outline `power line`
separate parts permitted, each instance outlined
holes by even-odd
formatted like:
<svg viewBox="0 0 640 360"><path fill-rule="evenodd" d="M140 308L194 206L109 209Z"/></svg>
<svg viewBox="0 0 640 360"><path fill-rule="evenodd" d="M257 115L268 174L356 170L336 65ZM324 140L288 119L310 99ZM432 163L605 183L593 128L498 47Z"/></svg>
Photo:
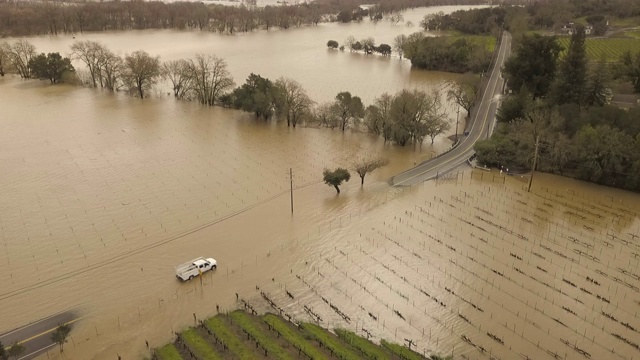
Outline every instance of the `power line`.
<svg viewBox="0 0 640 360"><path fill-rule="evenodd" d="M49 279L40 281L11 291L0 294L0 300L4 300L41 288L93 271L114 263L131 257L147 251L175 241L239 215L248 211L260 205L264 204L284 195L291 190L286 190L232 213L215 220L196 227L179 234L161 240L141 247L123 254L117 255L111 258L93 263L90 268L74 270ZM295 188L295 190L307 187L322 182L322 180L316 180Z"/></svg>

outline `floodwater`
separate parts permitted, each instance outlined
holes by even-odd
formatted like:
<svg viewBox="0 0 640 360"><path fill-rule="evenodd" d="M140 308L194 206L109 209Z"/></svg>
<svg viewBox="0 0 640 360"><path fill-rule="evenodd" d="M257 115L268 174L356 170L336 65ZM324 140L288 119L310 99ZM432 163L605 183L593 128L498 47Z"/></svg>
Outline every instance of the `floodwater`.
<svg viewBox="0 0 640 360"><path fill-rule="evenodd" d="M409 189L388 188L385 179L451 146L443 136L419 149L395 147L367 134L308 128L288 129L283 125L256 121L242 112L159 98L141 100L97 90L0 78L0 185L0 333L60 311L74 309L83 317L75 326L64 356L70 359L140 358L148 354L144 340L157 347L170 340L173 332L214 313L216 304L227 310L237 306L235 293L261 309L269 310L256 286L296 319L313 320L305 305L321 316L325 327L343 326L400 342L411 338L419 351L449 353L470 359L499 358L583 358L582 350L595 359L638 359L640 352L626 341L637 345L639 298L638 196L551 176L537 176L531 195L522 190L523 181L492 174L464 172ZM329 101L338 91L350 90L368 102L385 91L393 92L404 87L438 88L450 75L411 70L406 62L325 50L326 40L373 35L378 41L409 29L382 24L325 24L319 27L227 36L196 32L151 31L81 35L76 38L100 40L116 51L127 52L142 48L167 60L207 50L227 59L237 83L252 71L273 78L289 76L300 81L317 101ZM364 188L354 176L340 195L320 181L323 167L348 166L357 155L378 153L391 159L389 165L367 176ZM187 284L174 280L173 266L197 256L216 257L219 269ZM40 51L59 51L73 42L73 38L31 38ZM293 169L294 211L291 215L288 170ZM348 322L322 300L322 296L349 317ZM211 49L203 49L201 41L211 41ZM320 40L310 45L314 33Z"/></svg>
<svg viewBox="0 0 640 360"><path fill-rule="evenodd" d="M455 75L448 73L430 72L412 69L408 60L395 57L390 58L328 49L326 45L328 40L337 40L341 45L350 34L359 40L368 37L373 37L377 44L386 43L393 46L393 39L400 34L410 34L419 30L419 21L426 15L442 11L449 12L459 9L472 8L467 6L441 6L404 11L405 24L392 25L389 21L381 21L376 25L368 21L347 24L329 23L308 27L296 28L224 35L203 31L153 30L119 32L106 32L29 38L39 52L58 52L69 55L71 46L75 41L88 40L100 41L113 51L122 55L142 49L164 61L195 57L196 53L212 54L225 59L236 84L242 84L251 72L274 80L282 76L292 78L301 83L312 99L319 103L330 101L341 91L348 91L362 98L364 103L371 103L374 98L385 92L392 94L405 88L434 89L443 89L443 82L455 79ZM410 21L414 23L412 27L405 26Z"/></svg>

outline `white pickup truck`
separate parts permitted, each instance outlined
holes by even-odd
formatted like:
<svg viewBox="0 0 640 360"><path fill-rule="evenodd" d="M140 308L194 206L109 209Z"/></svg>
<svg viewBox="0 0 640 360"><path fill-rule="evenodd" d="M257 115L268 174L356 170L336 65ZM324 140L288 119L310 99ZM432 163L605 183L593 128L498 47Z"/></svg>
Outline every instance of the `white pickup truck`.
<svg viewBox="0 0 640 360"><path fill-rule="evenodd" d="M183 264L179 265L175 268L176 273L176 277L183 281L189 280L207 271L217 268L217 261L212 258L207 258L199 257Z"/></svg>

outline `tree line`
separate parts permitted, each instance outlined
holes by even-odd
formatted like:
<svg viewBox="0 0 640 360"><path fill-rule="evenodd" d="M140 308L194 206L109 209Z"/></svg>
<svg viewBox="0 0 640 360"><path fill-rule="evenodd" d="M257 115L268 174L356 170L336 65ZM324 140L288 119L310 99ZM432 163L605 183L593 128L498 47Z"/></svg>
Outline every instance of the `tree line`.
<svg viewBox="0 0 640 360"><path fill-rule="evenodd" d="M301 125L345 129L363 126L368 130L400 145L421 144L425 137L429 136L433 142L435 137L448 129L440 94L436 92L429 94L416 90L411 91L405 90L393 96L385 94L376 100L375 104L365 108L360 98L348 92L339 92L333 101L318 105L310 98L302 85L293 79L282 77L274 81L252 73L241 86L234 88L235 84L224 59L211 55L197 54L192 58L161 62L160 58L139 50L124 56L117 55L100 42L92 41L77 41L71 45L71 58L63 58L57 53L37 55L35 47L25 39L9 43L0 43L0 75L13 72L25 79L32 78L48 79L54 84L65 78L89 87L100 88L111 92L124 91L141 98L148 97L152 88L163 78L170 84L173 96L178 100L195 101L207 106L220 105L253 113L256 118L267 120L273 117L286 122L289 127ZM71 64L71 59L81 61L86 67L86 71L75 72ZM39 76L41 67L43 76Z"/></svg>
<svg viewBox="0 0 640 360"><path fill-rule="evenodd" d="M537 153L537 170L572 176L592 182L633 190L640 191L640 109L635 108L625 111L609 105L611 92L608 88L612 78L627 76L630 80L637 81L640 71L640 55L626 54L630 62L610 65L604 62L589 63L586 56L584 29L579 28L577 33L573 35L566 55L560 59L559 54L561 50L554 37L545 37L538 35L524 36L520 39L518 48L505 64L504 74L513 94L503 102L497 114L498 125L493 138L476 143L476 153L480 162L493 166L531 168Z"/></svg>
<svg viewBox="0 0 640 360"><path fill-rule="evenodd" d="M338 15L342 13L348 15L339 21L357 21L368 15L372 10L374 14L387 14L415 7L439 5L456 5L484 3L484 0L383 0L369 10L363 10L358 6L367 2L363 0L347 0L338 2L326 0L294 5L256 7L255 0L245 0L241 6L228 6L195 2L121 1L81 2L58 2L52 1L30 2L14 0L0 2L0 36L51 35L66 33L81 33L87 31L103 31L145 29L194 29L227 33L245 32L276 27L284 29L308 25L316 25L320 22L331 21L338 21Z"/></svg>
<svg viewBox="0 0 640 360"><path fill-rule="evenodd" d="M474 42L466 38L455 38L447 36L432 37L426 36L421 32L417 32L408 36L401 34L395 37L392 45L384 43L377 45L372 37L357 40L352 36L347 37L342 46L335 40L327 41L327 47L331 49L339 49L343 52L346 48L351 52L363 52L368 55L378 53L383 56L390 56L395 51L401 59L405 57L410 60L412 66L423 69L461 73L472 72L478 73L487 69L491 62L492 54L483 42Z"/></svg>
<svg viewBox="0 0 640 360"><path fill-rule="evenodd" d="M468 34L496 34L504 28L513 33L519 33L529 30L545 30L558 31L564 25L574 21L579 18L583 18L589 24L593 26L594 35L601 36L606 32L608 19L640 17L640 2L633 0L565 0L543 1L528 1L515 0L503 2L503 6L465 11L456 11L450 14L439 13L427 16L419 23L426 30L453 30Z"/></svg>

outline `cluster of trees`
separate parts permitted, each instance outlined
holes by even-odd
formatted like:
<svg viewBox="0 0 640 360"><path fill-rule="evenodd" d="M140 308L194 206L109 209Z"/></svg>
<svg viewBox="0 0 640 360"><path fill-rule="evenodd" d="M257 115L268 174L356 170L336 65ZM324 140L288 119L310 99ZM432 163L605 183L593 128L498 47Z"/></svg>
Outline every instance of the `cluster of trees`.
<svg viewBox="0 0 640 360"><path fill-rule="evenodd" d="M593 34L597 36L604 35L607 29L607 20L617 18L627 18L640 16L640 2L633 0L566 0L544 1L527 1L516 0L502 2L506 6L462 11L457 11L450 14L439 13L427 16L419 23L426 30L453 30L468 34L496 34L504 28L513 33L519 33L528 30L548 30L559 31L563 25L572 22L579 18L583 18L589 24L593 26Z"/></svg>
<svg viewBox="0 0 640 360"><path fill-rule="evenodd" d="M423 29L429 31L442 30L453 30L468 34L499 34L504 24L508 9L507 7L494 7L490 8L486 8L456 11L450 14L439 13L425 16L420 25Z"/></svg>
<svg viewBox="0 0 640 360"><path fill-rule="evenodd" d="M498 126L493 138L476 143L476 152L479 161L491 166L501 166L531 168L535 154L538 148L537 170L570 175L589 181L634 190L640 190L640 109L625 111L608 105L608 85L612 77L612 69L604 62L590 64L585 56L584 31L580 31L572 37L567 53L562 59L558 58L559 50L553 38L534 35L523 37L515 53L505 64L504 73L511 88L515 93L504 101L498 113Z"/></svg>
<svg viewBox="0 0 640 360"><path fill-rule="evenodd" d="M307 25L315 25L323 21L359 21L370 12L358 6L367 2L363 0L347 0L338 2L327 0L310 2L297 5L255 7L255 0L250 0L239 6L228 6L198 2L174 2L146 1L56 2L52 1L32 2L10 0L0 2L0 36L37 35L97 31L143 29L195 29L227 33L244 32L275 27L286 29L292 27ZM457 4L480 4L483 0L383 0L371 10L376 14L387 14L410 8L425 6Z"/></svg>
<svg viewBox="0 0 640 360"><path fill-rule="evenodd" d="M282 77L273 82L271 80L252 73L249 76L244 84L221 98L222 104L226 106L231 107L255 114L256 118L268 119L275 115L279 119L286 120L288 126L295 128L299 123L306 122L311 116L314 103L307 94L302 85L293 79Z"/></svg>
<svg viewBox="0 0 640 360"><path fill-rule="evenodd" d="M404 90L393 96L384 93L365 109L361 99L348 92L339 92L333 101L317 105L309 97L301 85L294 80L282 77L274 82L255 74L250 74L245 83L231 92L223 96L220 101L223 105L253 113L257 118L268 119L275 115L281 121L286 121L288 126L294 127L303 123L309 126L326 127L343 131L352 126L364 125L367 130L401 146L411 144L420 145L427 136L433 144L435 137L450 129L439 92L429 94L418 90ZM469 79L452 85L448 98L469 111L478 90L477 81Z"/></svg>
<svg viewBox="0 0 640 360"><path fill-rule="evenodd" d="M404 41L402 48L405 57L411 61L412 66L424 69L431 70L445 71L462 73L469 72L478 72L483 71L488 68L491 62L492 53L488 51L486 45L480 42L474 42L465 38L453 38L444 36L438 37L428 37L421 33L414 33L407 37Z"/></svg>
<svg viewBox="0 0 640 360"><path fill-rule="evenodd" d="M382 43L382 44L376 46L375 41L372 37L368 37L364 39L360 40L356 40L354 36L349 36L345 41L345 45L340 46L338 42L334 40L329 40L327 43L327 47L334 49L338 48L343 52L346 46L351 52L355 52L362 51L368 55L372 54L376 52L384 56L390 56L392 52L392 49L390 45Z"/></svg>
<svg viewBox="0 0 640 360"><path fill-rule="evenodd" d="M365 177L368 173L375 171L375 170L388 164L389 160L383 157L361 156L353 162L351 166L361 179L361 186L363 186ZM348 182L351 177L349 170L340 167L333 170L333 171L325 168L323 171L323 180L328 186L333 186L338 194L341 192L339 187L344 182Z"/></svg>
<svg viewBox="0 0 640 360"><path fill-rule="evenodd" d="M408 144L421 145L425 137L429 137L433 144L435 137L451 128L442 104L440 95L437 91L429 94L419 90L409 90L405 89L392 96L386 93L375 99L374 104L367 106L364 123L370 132L382 136L385 141L391 141L402 146Z"/></svg>
<svg viewBox="0 0 640 360"><path fill-rule="evenodd" d="M618 79L625 79L633 84L634 91L637 93L640 93L640 49L635 53L628 51L623 54L619 62L615 65L614 70L614 77Z"/></svg>
<svg viewBox="0 0 640 360"><path fill-rule="evenodd" d="M161 62L158 56L154 57L143 51L137 51L123 57L115 54L101 43L94 41L77 41L72 46L72 57L81 61L86 65L88 73L82 81L86 84L93 87L99 87L112 91L127 90L131 93L142 98L147 97L152 87L163 77L171 83L174 96L179 99L197 101L206 105L213 105L219 102L221 96L233 87L234 83L224 60L215 56L198 54L192 59L183 59L165 62Z"/></svg>
<svg viewBox="0 0 640 360"><path fill-rule="evenodd" d="M26 40L19 40L12 43L4 42L0 43L0 76L4 76L8 73L14 73L18 74L23 78L32 78L48 80L52 83L58 83L62 81L65 76L69 79L73 73L74 69L69 58L63 57L58 53L37 54L34 46Z"/></svg>
<svg viewBox="0 0 640 360"><path fill-rule="evenodd" d="M420 144L426 135L433 139L448 128L438 92L429 95L420 91L404 91L392 97L386 93L366 110L360 98L348 92L339 92L333 101L316 106L300 83L284 76L274 81L256 74L250 74L245 83L234 89L235 84L224 60L215 56L198 54L192 59L182 59L163 62L143 51L136 51L123 57L115 54L101 43L94 41L77 41L71 46L72 58L83 62L87 70L79 77L81 82L88 86L102 88L113 92L123 90L141 98L147 97L154 85L161 79L165 79L170 83L174 97L180 100L196 101L205 105L221 105L238 109L255 114L256 118L269 119L274 116L295 128L299 124L337 128L344 131L352 125L359 126L364 119L366 127L373 132L384 136L385 141L392 141L403 146L409 143ZM53 83L58 82L66 72L73 71L69 58L63 58L57 53L36 55L34 46L24 39L11 44L0 44L0 75L11 69L24 78L39 77L48 79ZM452 99L466 109L465 101L470 97L464 91Z"/></svg>

